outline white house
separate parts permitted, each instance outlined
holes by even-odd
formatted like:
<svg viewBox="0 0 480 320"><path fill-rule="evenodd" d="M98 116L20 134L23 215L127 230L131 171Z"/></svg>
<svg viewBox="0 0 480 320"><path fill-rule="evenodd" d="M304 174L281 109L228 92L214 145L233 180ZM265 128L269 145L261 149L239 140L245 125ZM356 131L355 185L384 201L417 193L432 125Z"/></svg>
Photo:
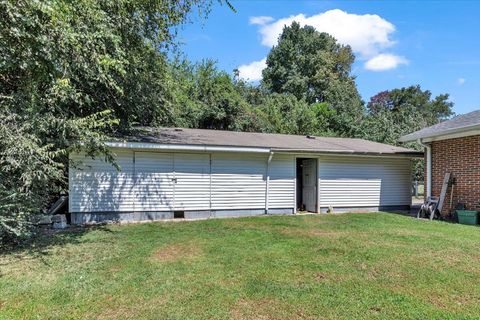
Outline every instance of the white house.
<svg viewBox="0 0 480 320"><path fill-rule="evenodd" d="M199 218L272 214L292 214L300 210L315 212L326 212L331 206L335 212L361 210L384 210L410 207L411 201L411 160L416 157L423 157L423 153L412 150L359 139L337 138L192 129L156 128L141 128L135 134L113 140L108 143L117 156L121 170L117 170L110 164L78 154L70 154L71 164L69 170L69 209L73 223L111 220L128 221L138 221L177 218Z"/></svg>

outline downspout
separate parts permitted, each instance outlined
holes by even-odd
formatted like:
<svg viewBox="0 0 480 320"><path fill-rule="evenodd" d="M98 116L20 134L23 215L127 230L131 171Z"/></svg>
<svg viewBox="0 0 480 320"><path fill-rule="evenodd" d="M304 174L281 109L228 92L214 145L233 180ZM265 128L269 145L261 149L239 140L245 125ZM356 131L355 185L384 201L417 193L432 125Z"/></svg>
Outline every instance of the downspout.
<svg viewBox="0 0 480 320"><path fill-rule="evenodd" d="M266 174L266 184L265 203L265 214L268 214L269 206L269 193L270 175L270 164L272 160L274 154L273 150L272 152L271 150L267 161Z"/></svg>
<svg viewBox="0 0 480 320"><path fill-rule="evenodd" d="M431 198L432 184L432 161L431 146L422 142L422 139L418 139L417 142L424 147L425 147L427 153L426 156L426 175L425 179L427 180L426 183L426 194L427 200L430 196Z"/></svg>

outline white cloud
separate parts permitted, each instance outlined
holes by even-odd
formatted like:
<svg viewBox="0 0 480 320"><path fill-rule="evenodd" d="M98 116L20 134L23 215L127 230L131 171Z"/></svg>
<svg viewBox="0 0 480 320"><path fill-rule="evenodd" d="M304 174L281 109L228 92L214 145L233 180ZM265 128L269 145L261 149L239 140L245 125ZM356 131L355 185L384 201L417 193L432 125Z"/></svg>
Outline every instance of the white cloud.
<svg viewBox="0 0 480 320"><path fill-rule="evenodd" d="M262 38L261 43L266 46L270 47L276 44L285 25L289 26L294 21L298 22L301 26L308 25L313 26L317 31L328 33L336 38L340 43L351 46L353 51L357 53L362 57L367 58L377 54L383 49L391 46L395 43L390 37L395 30L395 25L377 15L370 14L360 15L348 13L338 9L334 9L316 15L308 16L300 14L276 20L265 21L260 26L259 32ZM254 18L260 19L261 17L251 17L250 22Z"/></svg>
<svg viewBox="0 0 480 320"><path fill-rule="evenodd" d="M395 43L391 36L396 30L393 24L380 16L373 14L365 14L361 15L348 13L339 9L336 9L310 16L303 14L294 15L276 20L269 16L262 16L250 17L249 24L258 25L262 45L271 47L277 44L279 35L282 33L284 26L289 26L294 21L298 22L301 26L309 25L314 27L317 31L328 33L337 39L340 44L349 45L360 60L366 61L365 68L372 71L380 71L393 69L402 64L408 64L408 60L404 57L392 54L384 53L386 49L392 47ZM239 67L240 77L254 81L261 80L261 71L265 66L266 58L246 64Z"/></svg>
<svg viewBox="0 0 480 320"><path fill-rule="evenodd" d="M254 17L250 17L249 22L250 24L255 25L264 25L274 20L274 18L269 16L252 16Z"/></svg>
<svg viewBox="0 0 480 320"><path fill-rule="evenodd" d="M238 67L239 75L242 79L253 81L257 81L262 79L262 71L266 66L266 58L263 59L259 61L254 61L248 64L242 65Z"/></svg>
<svg viewBox="0 0 480 320"><path fill-rule="evenodd" d="M410 62L404 57L391 54L378 54L378 55L368 60L365 64L365 69L373 71L382 71L394 69L400 65L405 65Z"/></svg>
<svg viewBox="0 0 480 320"><path fill-rule="evenodd" d="M463 85L466 81L466 79L464 78L459 78L457 81L459 85Z"/></svg>

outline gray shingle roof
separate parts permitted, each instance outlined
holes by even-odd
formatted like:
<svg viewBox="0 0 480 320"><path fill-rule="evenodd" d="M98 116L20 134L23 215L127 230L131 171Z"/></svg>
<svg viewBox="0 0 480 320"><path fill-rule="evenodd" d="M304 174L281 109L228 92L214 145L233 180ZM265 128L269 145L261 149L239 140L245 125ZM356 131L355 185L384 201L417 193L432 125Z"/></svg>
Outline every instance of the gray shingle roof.
<svg viewBox="0 0 480 320"><path fill-rule="evenodd" d="M401 137L399 141L411 141L423 138L435 137L453 133L461 132L480 128L480 109L469 113L457 116L451 119L429 127L423 129Z"/></svg>
<svg viewBox="0 0 480 320"><path fill-rule="evenodd" d="M137 142L180 145L191 145L237 147L269 148L273 151L302 152L348 153L365 154L385 154L389 155L400 154L418 156L423 153L413 150L360 139L325 137L314 137L298 135L276 134L225 131L217 130L174 128L157 128L143 127L137 129L132 134L119 137L122 140L130 142Z"/></svg>

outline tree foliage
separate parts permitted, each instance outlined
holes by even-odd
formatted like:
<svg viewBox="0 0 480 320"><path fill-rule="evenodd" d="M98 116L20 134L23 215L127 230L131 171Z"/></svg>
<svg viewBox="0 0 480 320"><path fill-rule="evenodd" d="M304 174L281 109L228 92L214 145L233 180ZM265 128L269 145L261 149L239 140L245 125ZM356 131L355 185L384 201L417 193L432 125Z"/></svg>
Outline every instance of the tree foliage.
<svg viewBox="0 0 480 320"><path fill-rule="evenodd" d="M310 104L319 103L325 103L331 109L335 111L333 119L329 123L329 129L343 135L351 135L356 123L362 118L364 111L362 102L355 83L355 79L351 74L351 67L355 58L350 47L341 45L329 34L317 32L311 25L302 27L295 22L290 26L285 26L282 33L279 37L278 44L272 48L267 58L267 66L263 71L263 79L262 84L270 91L276 93L287 93L293 95L299 100L303 100Z"/></svg>
<svg viewBox="0 0 480 320"><path fill-rule="evenodd" d="M403 135L407 134L425 127L433 125L445 120L453 115L452 109L453 104L449 99L448 94L442 94L433 98L431 92L427 90L422 90L419 85L403 88L390 90L381 92L372 97L367 105L368 112L363 122L362 131L363 137L380 142L395 145L400 145L398 139Z"/></svg>
<svg viewBox="0 0 480 320"><path fill-rule="evenodd" d="M81 141L90 154L104 155L109 162L114 160L102 143L106 133L111 132L114 125L121 129L137 124L164 124L170 115L166 103L168 96L164 82L168 69L166 50L175 45L176 26L186 21L190 12L198 7L202 13L208 12L211 1L196 0L178 1L173 0L133 1L128 0L80 1L51 0L0 0L0 228L0 239L24 233L27 229L29 216L33 212L39 212L51 199L66 187L65 172L68 151L79 146L76 142Z"/></svg>
<svg viewBox="0 0 480 320"><path fill-rule="evenodd" d="M326 103L319 103L309 104L303 100L298 100L295 96L288 94L275 94L266 95L261 103L256 109L258 115L261 121L264 132L305 135L334 135L334 132L329 131L329 122L336 112L330 109Z"/></svg>
<svg viewBox="0 0 480 320"><path fill-rule="evenodd" d="M185 60L181 60L177 59L171 66L172 92L170 101L172 106L173 114L172 123L177 126L208 129L227 130L244 130L244 122L248 115L246 113L249 108L249 104L242 95L241 91L233 77L226 72L218 69L215 61L211 60L205 60L199 63L193 64Z"/></svg>
<svg viewBox="0 0 480 320"><path fill-rule="evenodd" d="M452 108L453 104L449 99L448 94L442 94L432 98L431 92L427 90L422 90L419 85L403 88L390 90L381 92L372 97L367 105L368 113L362 124L361 137L367 139L383 143L394 145L400 145L421 150L421 146L414 142L405 145L398 141L401 136L423 128L429 126L436 124L447 119L453 115ZM423 180L423 163L418 161L415 165L414 178L418 180Z"/></svg>

